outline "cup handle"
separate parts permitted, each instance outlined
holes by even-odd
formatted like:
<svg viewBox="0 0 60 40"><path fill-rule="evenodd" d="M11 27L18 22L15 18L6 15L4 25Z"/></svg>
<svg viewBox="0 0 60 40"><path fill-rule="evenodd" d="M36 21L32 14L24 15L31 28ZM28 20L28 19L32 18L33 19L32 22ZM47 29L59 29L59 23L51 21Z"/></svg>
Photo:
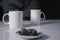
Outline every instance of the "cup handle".
<svg viewBox="0 0 60 40"><path fill-rule="evenodd" d="M3 23L8 25L9 23L8 21L8 23L4 21L4 18L7 14L9 17L9 14L7 13L5 14L4 14L2 19Z"/></svg>
<svg viewBox="0 0 60 40"><path fill-rule="evenodd" d="M41 18L41 20L45 20L45 16L44 12L42 12L40 13L44 15L44 18Z"/></svg>
<svg viewBox="0 0 60 40"><path fill-rule="evenodd" d="M4 40L6 40L5 36L4 36L6 32L10 32L7 30L3 32L2 36Z"/></svg>

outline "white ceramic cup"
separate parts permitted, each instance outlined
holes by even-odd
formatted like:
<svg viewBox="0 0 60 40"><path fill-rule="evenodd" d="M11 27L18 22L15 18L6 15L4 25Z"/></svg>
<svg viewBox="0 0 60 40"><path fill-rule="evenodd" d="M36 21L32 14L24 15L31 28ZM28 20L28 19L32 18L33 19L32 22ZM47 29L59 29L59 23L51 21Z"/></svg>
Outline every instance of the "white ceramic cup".
<svg viewBox="0 0 60 40"><path fill-rule="evenodd" d="M43 11L42 13L40 9L32 9L30 10L31 14L31 23L36 25L40 25L40 20L45 20L45 15ZM41 18L41 14L43 14L44 18Z"/></svg>
<svg viewBox="0 0 60 40"><path fill-rule="evenodd" d="M22 25L23 19L23 11L9 11L9 14L7 13L3 15L3 19L2 19L4 24L9 24L9 28L17 28L22 27L23 23ZM4 19L7 14L9 17L9 22L8 23L4 21Z"/></svg>
<svg viewBox="0 0 60 40"><path fill-rule="evenodd" d="M17 29L21 27L22 27L23 23L23 11L9 11L9 13L4 14L2 20L4 24L9 25L9 32L8 30L5 30L2 35L4 40L6 40L5 36L3 35L8 31L9 33L9 37L12 37L14 35L11 33L16 33ZM7 22L9 23L5 22L4 18L6 18L4 17L8 15L9 17L9 22ZM13 31L10 32L11 29ZM10 40L10 39L9 38L9 40Z"/></svg>

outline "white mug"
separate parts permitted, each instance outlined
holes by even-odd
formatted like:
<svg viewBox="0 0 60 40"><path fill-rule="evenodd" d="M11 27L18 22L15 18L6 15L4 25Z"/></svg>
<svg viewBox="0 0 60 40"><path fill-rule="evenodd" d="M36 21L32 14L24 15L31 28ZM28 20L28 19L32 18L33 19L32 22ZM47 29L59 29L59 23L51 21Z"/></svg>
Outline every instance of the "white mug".
<svg viewBox="0 0 60 40"><path fill-rule="evenodd" d="M35 25L40 25L40 20L45 20L45 15L43 11L42 13L40 9L32 9L30 10L31 14L31 23ZM41 14L43 14L44 18L41 18Z"/></svg>
<svg viewBox="0 0 60 40"><path fill-rule="evenodd" d="M22 27L23 23L23 11L9 11L9 13L4 14L2 19L3 23L8 25L9 23L9 32L8 30L5 30L2 35L3 35L4 40L6 40L6 37L5 39L4 34L8 31L9 33L9 37L12 37L14 35L10 35L14 32L15 33L16 32L18 28ZM9 17L9 22L8 23L4 21L4 19L7 14ZM13 31L10 31L11 30ZM9 38L9 40L10 40L10 39Z"/></svg>
<svg viewBox="0 0 60 40"><path fill-rule="evenodd" d="M9 14L7 13L3 15L3 19L2 19L4 24L8 24L9 24L9 28L17 28L22 27L23 23L22 25L23 19L23 11L9 11ZM7 23L4 21L4 19L7 14L9 17L9 22Z"/></svg>

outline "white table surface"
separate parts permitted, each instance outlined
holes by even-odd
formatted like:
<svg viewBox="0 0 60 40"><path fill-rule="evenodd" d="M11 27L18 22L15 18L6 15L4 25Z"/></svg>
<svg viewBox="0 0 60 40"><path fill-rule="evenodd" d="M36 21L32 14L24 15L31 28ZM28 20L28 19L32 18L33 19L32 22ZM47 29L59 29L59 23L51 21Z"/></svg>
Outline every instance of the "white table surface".
<svg viewBox="0 0 60 40"><path fill-rule="evenodd" d="M41 39L44 40L60 40L60 20L46 20L42 22L41 22L40 26L40 30L46 35L47 35L47 39ZM6 30L8 30L9 26L4 24L1 22L0 23L0 40L3 40L2 33ZM31 24L30 23L30 21L24 21L25 26L26 24ZM6 39L8 40L8 33L6 33ZM27 25L28 26L30 25ZM38 28L38 30L39 30L39 29ZM12 35L12 37L13 37L13 36Z"/></svg>

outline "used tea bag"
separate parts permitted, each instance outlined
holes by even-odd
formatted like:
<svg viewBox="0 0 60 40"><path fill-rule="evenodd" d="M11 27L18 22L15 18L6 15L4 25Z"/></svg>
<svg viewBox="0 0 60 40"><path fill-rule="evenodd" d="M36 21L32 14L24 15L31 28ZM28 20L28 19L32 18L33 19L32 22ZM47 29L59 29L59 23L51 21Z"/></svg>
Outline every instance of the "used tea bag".
<svg viewBox="0 0 60 40"><path fill-rule="evenodd" d="M32 36L37 35L37 31L34 29L29 29L30 33L29 35Z"/></svg>
<svg viewBox="0 0 60 40"><path fill-rule="evenodd" d="M21 34L23 35L27 35L28 34L28 30L25 28L21 28Z"/></svg>

